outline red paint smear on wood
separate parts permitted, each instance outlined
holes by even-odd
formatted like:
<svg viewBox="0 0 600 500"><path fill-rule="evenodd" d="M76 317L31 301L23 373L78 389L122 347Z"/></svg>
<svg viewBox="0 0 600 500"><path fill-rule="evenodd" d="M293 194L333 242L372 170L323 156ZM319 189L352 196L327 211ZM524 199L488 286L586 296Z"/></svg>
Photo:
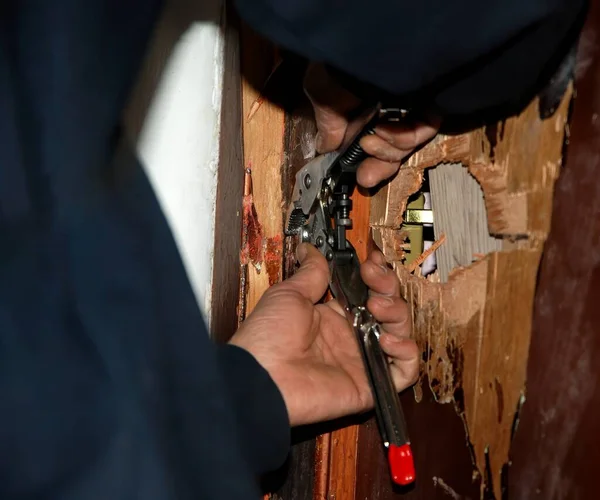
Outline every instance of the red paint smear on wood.
<svg viewBox="0 0 600 500"><path fill-rule="evenodd" d="M263 230L258 218L254 204L252 194L244 195L243 202L242 227L242 244L240 260L242 265L251 264L260 272L264 257L264 242Z"/></svg>
<svg viewBox="0 0 600 500"><path fill-rule="evenodd" d="M271 238L267 238L266 245L266 250L264 254L266 269L269 279L269 285L272 285L280 281L281 272L283 260L282 253L283 255L283 240L282 235L279 234Z"/></svg>
<svg viewBox="0 0 600 500"><path fill-rule="evenodd" d="M243 202L242 225L242 246L241 250L240 261L243 266L250 264L254 266L258 273L262 272L263 263L265 266L269 281L270 286L280 281L283 261L283 238L281 234L269 238L265 238L262 226L259 220L254 203L252 191L251 169L247 167L245 182Z"/></svg>

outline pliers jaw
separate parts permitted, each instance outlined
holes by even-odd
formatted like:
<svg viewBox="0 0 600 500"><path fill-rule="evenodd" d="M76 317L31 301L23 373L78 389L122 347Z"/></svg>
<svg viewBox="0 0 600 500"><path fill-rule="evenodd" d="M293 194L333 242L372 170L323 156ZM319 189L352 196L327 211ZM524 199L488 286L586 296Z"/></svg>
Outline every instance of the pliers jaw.
<svg viewBox="0 0 600 500"><path fill-rule="evenodd" d="M339 152L332 152L316 157L309 162L296 174L294 188L291 201L286 214L285 234L290 235L299 234L300 229L307 224L309 217L317 211L317 201L322 199L328 179L328 173L332 165L339 155ZM321 200L327 203L328 200Z"/></svg>

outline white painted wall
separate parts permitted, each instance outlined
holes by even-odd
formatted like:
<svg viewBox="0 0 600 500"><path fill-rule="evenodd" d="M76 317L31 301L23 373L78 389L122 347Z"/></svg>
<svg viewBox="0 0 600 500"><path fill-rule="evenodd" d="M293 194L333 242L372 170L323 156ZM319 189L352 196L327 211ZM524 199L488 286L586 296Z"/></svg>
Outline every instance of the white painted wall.
<svg viewBox="0 0 600 500"><path fill-rule="evenodd" d="M208 319L210 315L215 212L223 68L223 40L220 29L221 1L170 0L161 19L144 68L125 117L126 127L130 136L137 142L138 153L172 230L199 305Z"/></svg>

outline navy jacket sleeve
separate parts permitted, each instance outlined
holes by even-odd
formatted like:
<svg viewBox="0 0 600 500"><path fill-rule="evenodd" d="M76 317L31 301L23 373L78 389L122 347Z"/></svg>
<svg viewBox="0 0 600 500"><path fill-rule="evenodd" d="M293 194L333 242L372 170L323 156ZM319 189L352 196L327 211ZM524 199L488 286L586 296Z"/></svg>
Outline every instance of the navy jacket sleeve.
<svg viewBox="0 0 600 500"><path fill-rule="evenodd" d="M255 29L284 47L312 60L326 63L352 90L371 91L376 90L387 98L404 98L409 103L422 103L437 108L442 114L463 115L483 112L489 109L518 106L529 99L553 72L572 45L580 26L582 15L587 4L586 0L369 0L234 0L240 14Z"/></svg>
<svg viewBox="0 0 600 500"><path fill-rule="evenodd" d="M249 463L254 465L257 474L271 471L281 466L286 457L290 444L290 436L289 419L286 407L281 394L265 369L246 351L236 346L227 345L219 347L219 355L223 368L223 373L241 434L244 453Z"/></svg>
<svg viewBox="0 0 600 500"><path fill-rule="evenodd" d="M283 399L265 370L246 352L231 346L218 347L210 340L171 233L147 178L132 150L120 138L118 123L162 2L155 0L64 0L7 1L0 8L0 498L95 500L144 498L150 500L206 498L259 499L256 475L283 463L289 448L289 423Z"/></svg>

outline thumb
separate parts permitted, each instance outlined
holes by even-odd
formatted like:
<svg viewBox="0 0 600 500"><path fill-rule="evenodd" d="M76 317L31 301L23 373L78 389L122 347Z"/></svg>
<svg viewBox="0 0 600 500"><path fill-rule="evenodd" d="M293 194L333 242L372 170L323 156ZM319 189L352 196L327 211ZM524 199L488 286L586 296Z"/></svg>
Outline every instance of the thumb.
<svg viewBox="0 0 600 500"><path fill-rule="evenodd" d="M324 256L312 245L303 242L297 249L298 258L301 264L297 272L290 278L281 283L281 288L286 288L291 289L308 299L314 304L320 300L326 292L329 285L329 266Z"/></svg>
<svg viewBox="0 0 600 500"><path fill-rule="evenodd" d="M305 92L313 105L318 133L317 132L316 148L318 153L322 153L332 151L340 147L343 141L348 124L347 114L358 107L360 103L359 99L336 82L322 64L311 64L306 71L304 82Z"/></svg>

